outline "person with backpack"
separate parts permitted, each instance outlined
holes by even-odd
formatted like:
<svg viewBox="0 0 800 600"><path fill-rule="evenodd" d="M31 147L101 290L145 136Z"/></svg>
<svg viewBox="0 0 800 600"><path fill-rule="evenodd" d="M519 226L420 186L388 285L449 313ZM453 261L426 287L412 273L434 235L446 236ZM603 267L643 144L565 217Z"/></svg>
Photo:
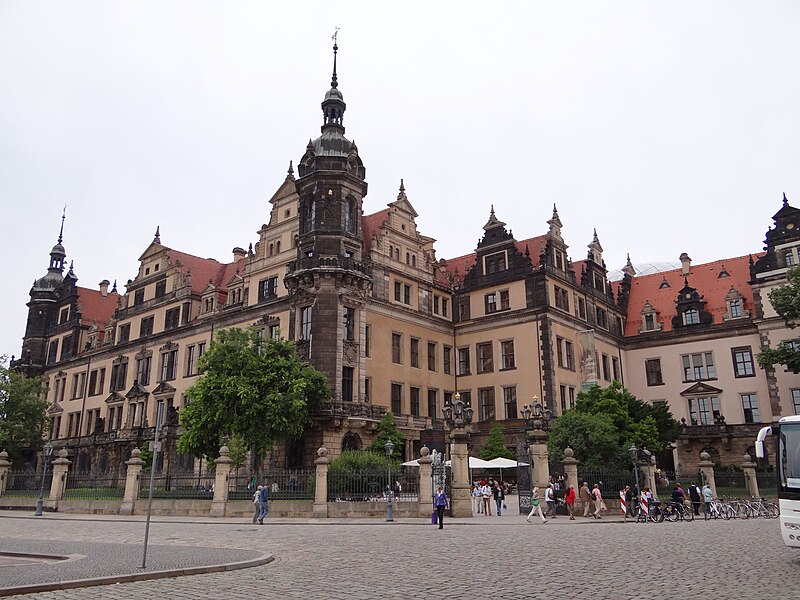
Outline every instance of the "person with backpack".
<svg viewBox="0 0 800 600"><path fill-rule="evenodd" d="M545 501L547 508L546 516L551 518L555 518L556 508L556 498L554 488L554 484L550 483L545 490Z"/></svg>
<svg viewBox="0 0 800 600"><path fill-rule="evenodd" d="M259 500L260 510L259 515L257 520L260 525L263 525L263 520L267 515L269 511L269 501L268 503L269 487L266 482L261 488L259 495Z"/></svg>
<svg viewBox="0 0 800 600"><path fill-rule="evenodd" d="M695 516L699 516L699 511L702 500L701 497L701 491L693 481L688 488L691 505Z"/></svg>

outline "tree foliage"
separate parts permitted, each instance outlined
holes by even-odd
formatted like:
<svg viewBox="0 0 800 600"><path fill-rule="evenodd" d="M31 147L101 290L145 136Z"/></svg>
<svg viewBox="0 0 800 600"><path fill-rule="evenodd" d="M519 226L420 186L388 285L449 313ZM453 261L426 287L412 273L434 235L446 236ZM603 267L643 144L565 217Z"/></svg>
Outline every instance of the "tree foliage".
<svg viewBox="0 0 800 600"><path fill-rule="evenodd" d="M513 459L517 456L506 447L502 431L502 425L496 422L491 425L488 437L484 445L482 445L479 451L480 458L488 461L500 457L509 459Z"/></svg>
<svg viewBox="0 0 800 600"><path fill-rule="evenodd" d="M783 319L790 330L796 328L800 317L800 266L794 266L787 269L787 284L773 289L768 294L771 304L779 316ZM781 342L774 348L763 348L757 356L757 361L762 368L767 368L778 363L784 365L794 373L800 373L800 349L796 349L792 343Z"/></svg>
<svg viewBox="0 0 800 600"><path fill-rule="evenodd" d="M391 464L394 471L397 467L395 459L389 460L386 455L371 451L351 451L343 451L339 456L332 460L329 466L329 473L335 476L342 477L352 474L382 475L388 472L389 465Z"/></svg>
<svg viewBox="0 0 800 600"><path fill-rule="evenodd" d="M43 446L43 435L47 429L47 420L45 414L48 403L43 398L44 388L40 377L28 377L9 368L7 356L1 356L0 361L0 450L7 450L11 462L17 462L30 452L38 451Z"/></svg>
<svg viewBox="0 0 800 600"><path fill-rule="evenodd" d="M391 412L386 412L378 424L377 430L378 434L375 440L370 445L367 450L374 453L385 454L385 446L388 440L391 440L394 445L393 461L403 458L405 442L398 430L394 416Z"/></svg>
<svg viewBox="0 0 800 600"><path fill-rule="evenodd" d="M679 436L681 426L672 416L666 404L653 405L638 399L617 381L605 388L595 386L579 394L575 408L567 411L555 421L550 433L548 444L550 453L560 456L567 445L573 448L578 459L591 466L609 466L627 467L631 461L627 451L631 445L647 449L657 455Z"/></svg>
<svg viewBox="0 0 800 600"><path fill-rule="evenodd" d="M245 329L232 328L217 331L209 349L198 361L198 369L202 376L186 391L187 406L180 411L181 435L178 442L179 451L186 454L216 458L221 444L237 435L246 446L258 454L263 454L278 440L294 439L302 435L311 410L315 410L330 393L326 377L300 360L292 343L283 340L261 339L258 328L253 327Z"/></svg>

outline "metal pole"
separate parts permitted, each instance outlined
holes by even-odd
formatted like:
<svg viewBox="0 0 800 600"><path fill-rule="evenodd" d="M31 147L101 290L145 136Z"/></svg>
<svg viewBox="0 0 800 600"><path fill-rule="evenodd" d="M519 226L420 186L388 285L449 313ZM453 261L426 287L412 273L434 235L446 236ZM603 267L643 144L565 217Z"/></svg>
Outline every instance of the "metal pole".
<svg viewBox="0 0 800 600"><path fill-rule="evenodd" d="M161 428L164 402L160 400L157 405L157 410L156 425L152 458L150 479L150 483L146 523L143 552L142 569L146 568L147 551L151 514L153 496L154 478L159 448L159 437Z"/></svg>
<svg viewBox="0 0 800 600"><path fill-rule="evenodd" d="M393 487L391 483L391 462L389 462L388 471L388 490L387 511L386 522L393 522Z"/></svg>
<svg viewBox="0 0 800 600"><path fill-rule="evenodd" d="M634 464L635 477L637 493L634 499L634 507L632 507L632 513L638 502L642 493L639 484L639 470L638 459ZM638 514L635 514L636 518L638 522Z"/></svg>
<svg viewBox="0 0 800 600"><path fill-rule="evenodd" d="M42 477L40 489L40 493L36 503L35 511L34 516L43 516L43 497L45 480L47 468L47 464L49 455L47 449L43 449L43 464Z"/></svg>

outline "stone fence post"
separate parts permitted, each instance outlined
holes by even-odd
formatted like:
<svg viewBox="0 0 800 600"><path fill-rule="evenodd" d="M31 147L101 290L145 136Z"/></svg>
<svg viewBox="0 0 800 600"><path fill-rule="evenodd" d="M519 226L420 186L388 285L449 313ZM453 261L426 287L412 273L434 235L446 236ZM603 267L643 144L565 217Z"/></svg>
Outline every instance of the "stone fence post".
<svg viewBox="0 0 800 600"><path fill-rule="evenodd" d="M144 462L140 457L141 452L139 448L134 448L131 453L131 458L124 463L127 465L124 497L120 507L120 515L133 515L134 503L139 499L140 487L140 477Z"/></svg>
<svg viewBox="0 0 800 600"><path fill-rule="evenodd" d="M657 488L657 484L655 476L655 471L654 456L649 459L641 459L637 461L637 466L642 472L644 480L641 485L644 487L648 487L653 495L654 499L658 500Z"/></svg>
<svg viewBox="0 0 800 600"><path fill-rule="evenodd" d="M700 461L698 464L704 483L708 483L712 491L713 497L718 498L717 493L714 470L714 464L710 456L707 452L703 451L700 455Z"/></svg>
<svg viewBox="0 0 800 600"><path fill-rule="evenodd" d="M574 458L574 450L567 446L564 451L564 457L561 461L563 465L567 488L574 485L574 489L577 495L580 488L578 481L578 468L579 461Z"/></svg>
<svg viewBox="0 0 800 600"><path fill-rule="evenodd" d="M433 495L432 464L433 459L430 455L430 451L427 446L423 446L420 451L419 466L419 482L418 489L419 491L418 504L419 517L429 518L433 510L433 503L432 499Z"/></svg>
<svg viewBox="0 0 800 600"><path fill-rule="evenodd" d="M4 495L6 488L7 490L9 472L12 464L8 459L8 454L5 450L0 453L0 498Z"/></svg>
<svg viewBox="0 0 800 600"><path fill-rule="evenodd" d="M315 475L315 486L313 510L313 517L318 518L328 518L328 507L327 503L328 495L328 467L331 459L328 456L328 449L323 446L317 450L318 457L315 461L316 470Z"/></svg>
<svg viewBox="0 0 800 600"><path fill-rule="evenodd" d="M57 502L63 499L64 492L66 488L66 480L69 467L72 463L67 457L67 450L63 448L58 452L58 458L53 461L52 465L53 473L49 501L53 501Z"/></svg>
<svg viewBox="0 0 800 600"><path fill-rule="evenodd" d="M743 456L743 463L740 465L744 473L746 487L749 497L760 498L760 496L756 474L756 466L749 454L745 453Z"/></svg>
<svg viewBox="0 0 800 600"><path fill-rule="evenodd" d="M549 485L550 478L549 465L549 456L547 444L547 435L542 429L535 429L531 434L532 445L530 446L529 455L532 461L532 482L533 486L537 486L543 490Z"/></svg>
<svg viewBox="0 0 800 600"><path fill-rule="evenodd" d="M229 448L224 444L219 450L220 456L214 461L216 466L214 488L212 504L210 514L211 517L224 517L226 510L229 492L229 477L232 461L229 456Z"/></svg>

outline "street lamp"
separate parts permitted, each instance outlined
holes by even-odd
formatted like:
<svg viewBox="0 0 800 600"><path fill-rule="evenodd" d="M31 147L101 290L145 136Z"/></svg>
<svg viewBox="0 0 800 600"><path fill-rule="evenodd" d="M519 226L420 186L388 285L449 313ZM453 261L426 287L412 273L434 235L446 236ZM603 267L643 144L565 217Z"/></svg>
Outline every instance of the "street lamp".
<svg viewBox="0 0 800 600"><path fill-rule="evenodd" d="M538 397L534 395L530 404L525 404L521 410L522 417L525 425L526 430L530 429L537 430L545 430L549 429L549 424L552 419L552 412L549 408L545 408L539 401Z"/></svg>
<svg viewBox="0 0 800 600"><path fill-rule="evenodd" d="M452 401L447 400L443 409L444 419L450 429L458 428L462 428L472 423L474 411L470 404L465 403L461 398L460 393L456 392L453 396Z"/></svg>
<svg viewBox="0 0 800 600"><path fill-rule="evenodd" d="M385 445L385 450L388 461L388 482L387 509L386 522L393 522L393 503L392 499L393 493L393 489L391 481L391 458L395 447L390 438Z"/></svg>
<svg viewBox="0 0 800 600"><path fill-rule="evenodd" d="M42 516L44 487L47 468L47 463L53 451L53 445L48 440L43 447L43 464L42 477L39 496L36 503L34 516Z"/></svg>

